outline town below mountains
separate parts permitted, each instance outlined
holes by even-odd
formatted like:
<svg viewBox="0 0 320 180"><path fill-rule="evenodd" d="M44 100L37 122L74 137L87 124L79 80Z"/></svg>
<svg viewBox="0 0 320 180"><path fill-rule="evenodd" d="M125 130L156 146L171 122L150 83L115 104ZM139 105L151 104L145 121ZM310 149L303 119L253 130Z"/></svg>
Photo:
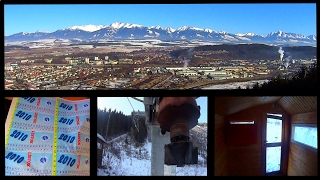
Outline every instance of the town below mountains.
<svg viewBox="0 0 320 180"><path fill-rule="evenodd" d="M145 27L140 25L124 23L114 23L107 26L75 26L51 32L19 33L5 37L5 89L12 90L32 89L37 90L84 90L139 89L214 89L218 86L228 84L258 81L268 81L273 77L280 75L287 77L291 77L303 67L307 67L317 62L317 55L316 36L307 36L279 31L263 36L251 33L241 34L233 34L185 26L177 29L157 27Z"/></svg>
<svg viewBox="0 0 320 180"><path fill-rule="evenodd" d="M169 27L164 28L159 26L154 26L148 27L136 24L123 23L119 22L115 22L106 26L102 25L96 26L97 25L74 26L63 29L60 29L53 32L45 32L39 31L28 33L22 32L11 35L5 36L5 46L13 42L24 41L33 41L49 39L64 40L68 40L73 43L98 41L112 41L135 40L158 40L163 42L182 41L186 41L190 43L195 42L208 42L220 44L250 44L255 43L282 46L316 46L317 42L316 35L305 35L289 32L284 32L280 30L264 35L259 35L251 32L249 33L240 33L234 34L223 31L215 31L207 28L205 29L188 26L183 26L177 29Z"/></svg>

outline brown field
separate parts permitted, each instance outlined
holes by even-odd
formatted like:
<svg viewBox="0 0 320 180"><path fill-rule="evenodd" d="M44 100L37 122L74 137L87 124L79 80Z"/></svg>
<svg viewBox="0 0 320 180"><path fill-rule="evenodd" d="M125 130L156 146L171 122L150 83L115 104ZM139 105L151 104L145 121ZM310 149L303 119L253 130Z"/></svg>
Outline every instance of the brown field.
<svg viewBox="0 0 320 180"><path fill-rule="evenodd" d="M28 50L18 50L20 49L9 51L10 52L5 52L5 63L6 61L15 60L19 60L26 59L32 57L36 57L49 56L49 57L46 58L61 56L66 55L77 55L78 53L99 54L103 54L111 52L127 52L129 53L133 51L140 50L139 48L121 47L113 47L105 46L97 48L81 48L77 46L65 46L61 47L43 48L36 48Z"/></svg>

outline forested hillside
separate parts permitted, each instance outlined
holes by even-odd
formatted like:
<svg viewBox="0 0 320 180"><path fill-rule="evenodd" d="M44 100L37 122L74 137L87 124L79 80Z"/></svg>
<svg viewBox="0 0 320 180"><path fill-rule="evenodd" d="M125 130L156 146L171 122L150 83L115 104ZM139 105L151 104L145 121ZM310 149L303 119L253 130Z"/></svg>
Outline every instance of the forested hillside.
<svg viewBox="0 0 320 180"><path fill-rule="evenodd" d="M221 45L210 45L200 46L193 48L193 58L198 55L205 54L205 58L228 60L232 59L245 60L262 60L260 59L271 60L280 59L279 46L273 46L262 44L225 44ZM284 46L286 47L281 47L285 56L290 56L295 59L311 59L316 58L317 54L317 47L307 46ZM186 57L190 52L190 48L185 49L181 49L172 51L170 55L175 58L182 57Z"/></svg>
<svg viewBox="0 0 320 180"><path fill-rule="evenodd" d="M147 131L146 126L144 121L141 121L137 122L137 129L134 124L131 116L124 115L121 111L119 112L115 110L114 111L103 109L105 110L98 109L97 116L97 133L98 133L103 136L105 140L110 140L115 137L122 135L122 134L131 133L135 140L140 143L144 142L147 137Z"/></svg>

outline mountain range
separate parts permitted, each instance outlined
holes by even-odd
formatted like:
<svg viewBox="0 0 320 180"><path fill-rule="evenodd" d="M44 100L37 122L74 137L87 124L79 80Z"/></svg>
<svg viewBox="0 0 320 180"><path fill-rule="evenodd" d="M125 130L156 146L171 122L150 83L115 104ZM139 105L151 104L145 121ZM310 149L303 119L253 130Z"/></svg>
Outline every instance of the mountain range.
<svg viewBox="0 0 320 180"><path fill-rule="evenodd" d="M207 28L205 29L189 26L183 26L177 29L169 27L164 28L159 26L154 26L148 27L136 24L132 24L119 22L115 22L109 25L94 25L74 26L63 29L60 29L53 32L46 32L38 31L31 33L22 32L7 36L4 36L5 42L26 41L32 41L46 39L66 39L80 41L118 40L137 40L156 39L164 41L206 41L220 43L233 43L237 44L244 43L257 43L273 45L279 45L312 46L316 46L317 42L316 35L303 35L295 33L291 33L280 31L272 32L266 35L260 35L252 33L240 33L234 34L223 31L215 31Z"/></svg>

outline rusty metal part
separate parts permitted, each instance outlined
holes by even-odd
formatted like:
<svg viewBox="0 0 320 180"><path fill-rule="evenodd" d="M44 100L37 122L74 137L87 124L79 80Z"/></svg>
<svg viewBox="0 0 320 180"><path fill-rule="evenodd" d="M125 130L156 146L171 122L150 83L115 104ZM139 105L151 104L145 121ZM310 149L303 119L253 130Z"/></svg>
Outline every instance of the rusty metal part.
<svg viewBox="0 0 320 180"><path fill-rule="evenodd" d="M165 164L168 165L177 165L177 167L182 167L186 164L198 164L198 151L197 147L193 147L193 146L192 142L181 142L177 143L171 143L167 145L165 145Z"/></svg>
<svg viewBox="0 0 320 180"><path fill-rule="evenodd" d="M171 139L178 136L189 136L189 130L197 125L199 116L200 116L200 111L198 106L194 97L163 97L159 105L157 116L157 120L159 123L161 129L170 132Z"/></svg>
<svg viewBox="0 0 320 180"><path fill-rule="evenodd" d="M185 123L176 123L172 125L170 129L170 136L172 140L175 142L177 142L181 140L181 141L186 139L183 137L189 137L189 128L187 124ZM174 138L176 139L172 139L173 138ZM176 138L174 137L178 137Z"/></svg>

